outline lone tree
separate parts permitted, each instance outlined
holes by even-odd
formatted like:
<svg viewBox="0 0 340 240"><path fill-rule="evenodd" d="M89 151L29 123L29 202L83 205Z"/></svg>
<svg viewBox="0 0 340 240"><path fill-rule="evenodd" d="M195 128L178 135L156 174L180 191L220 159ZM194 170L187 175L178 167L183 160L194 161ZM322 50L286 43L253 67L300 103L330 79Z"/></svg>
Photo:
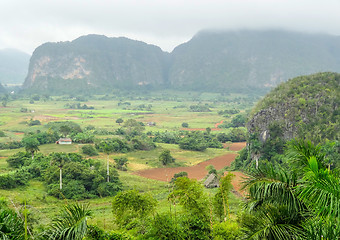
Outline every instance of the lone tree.
<svg viewBox="0 0 340 240"><path fill-rule="evenodd" d="M27 152L31 153L32 157L32 161L34 158L34 153L38 151L39 151L39 150L38 146L40 145L39 141L35 138L31 137L27 137L22 140L22 142L25 148L26 152Z"/></svg>
<svg viewBox="0 0 340 240"><path fill-rule="evenodd" d="M163 165L168 165L166 164L173 163L175 160L176 159L172 157L170 153L170 150L163 150L163 151L160 155L159 157L159 161L161 161Z"/></svg>
<svg viewBox="0 0 340 240"><path fill-rule="evenodd" d="M116 121L116 124L117 122L120 126L122 122L123 124L124 120L122 118L118 118Z"/></svg>

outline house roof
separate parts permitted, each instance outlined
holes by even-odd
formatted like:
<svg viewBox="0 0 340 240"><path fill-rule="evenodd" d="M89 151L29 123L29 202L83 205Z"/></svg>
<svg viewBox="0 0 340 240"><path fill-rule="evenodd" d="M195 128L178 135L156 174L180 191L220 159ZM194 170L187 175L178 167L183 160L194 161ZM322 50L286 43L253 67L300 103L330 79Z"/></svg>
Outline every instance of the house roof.
<svg viewBox="0 0 340 240"><path fill-rule="evenodd" d="M218 183L216 175L212 173L213 174L210 174L206 180L205 179L204 185L207 186L211 184L215 184L218 185Z"/></svg>
<svg viewBox="0 0 340 240"><path fill-rule="evenodd" d="M61 138L57 141L70 142L72 142L72 139L68 138Z"/></svg>

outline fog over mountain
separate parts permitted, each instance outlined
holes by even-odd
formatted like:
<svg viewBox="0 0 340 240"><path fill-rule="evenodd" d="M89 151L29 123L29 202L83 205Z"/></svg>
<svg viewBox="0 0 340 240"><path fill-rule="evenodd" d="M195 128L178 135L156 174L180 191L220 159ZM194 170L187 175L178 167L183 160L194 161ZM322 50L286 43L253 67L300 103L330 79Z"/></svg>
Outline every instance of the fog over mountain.
<svg viewBox="0 0 340 240"><path fill-rule="evenodd" d="M143 41L159 46L165 51L171 52L176 46L188 40L196 33L202 29L250 29L254 30L267 29L288 29L302 32L319 33L326 33L340 35L340 0L277 0L273 1L265 0L185 0L165 0L161 1L141 0L120 0L108 1L88 0L84 1L74 0L60 0L56 1L36 0L32 1L12 0L1 0L0 5L0 48L16 48L31 54L36 47L46 42L55 42L71 40L83 35L94 34L105 35L111 37L125 36L131 39Z"/></svg>
<svg viewBox="0 0 340 240"><path fill-rule="evenodd" d="M21 51L14 49L4 49L0 50L0 83L5 84L22 84L24 81L28 71L28 67L29 63L30 55Z"/></svg>
<svg viewBox="0 0 340 240"><path fill-rule="evenodd" d="M159 47L142 42L123 38L110 38L100 35L90 35L81 37L71 42L46 43L37 48L34 52L30 61L29 71L24 84L25 91L34 92L52 92L58 94L69 92L109 92L115 89L161 89L170 88L184 90L189 90L227 92L265 92L279 83L300 75L326 71L340 71L340 37L324 34L310 34L277 30L256 31L251 29L240 31L203 31L197 34L189 41L176 47L172 53L163 52Z"/></svg>

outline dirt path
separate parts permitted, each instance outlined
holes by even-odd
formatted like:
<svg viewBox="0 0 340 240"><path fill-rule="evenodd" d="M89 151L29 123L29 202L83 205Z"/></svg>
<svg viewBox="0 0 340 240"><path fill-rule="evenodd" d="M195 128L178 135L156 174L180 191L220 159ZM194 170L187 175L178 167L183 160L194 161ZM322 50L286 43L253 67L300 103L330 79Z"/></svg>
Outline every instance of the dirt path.
<svg viewBox="0 0 340 240"><path fill-rule="evenodd" d="M204 178L208 173L205 166L212 165L218 170L222 169L223 167L228 166L233 162L238 154L236 153L229 153L200 163L194 166L187 167L165 168L157 168L138 171L133 174L147 178L163 181L169 182L175 173L178 173L183 171L188 173L188 177L194 179L200 180ZM232 172L235 176L232 182L235 192L235 194L242 196L243 194L241 190L241 184L244 177L246 177L243 173L235 171L237 172ZM231 151L238 151L245 147L246 143L242 142L243 143L234 143L227 145Z"/></svg>
<svg viewBox="0 0 340 240"><path fill-rule="evenodd" d="M218 128L219 125L223 124L223 121L225 120L221 120L220 122L215 124L215 128Z"/></svg>

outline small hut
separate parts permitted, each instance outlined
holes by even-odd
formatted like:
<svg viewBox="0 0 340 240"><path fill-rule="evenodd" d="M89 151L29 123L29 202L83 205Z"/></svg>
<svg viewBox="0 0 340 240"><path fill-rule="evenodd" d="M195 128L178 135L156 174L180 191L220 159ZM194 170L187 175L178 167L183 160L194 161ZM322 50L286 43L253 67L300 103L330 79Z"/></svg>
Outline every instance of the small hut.
<svg viewBox="0 0 340 240"><path fill-rule="evenodd" d="M156 126L156 122L149 122L148 121L147 126Z"/></svg>
<svg viewBox="0 0 340 240"><path fill-rule="evenodd" d="M205 179L204 186L207 188L212 188L219 187L219 182L216 175L212 173L213 174L210 174L206 180Z"/></svg>
<svg viewBox="0 0 340 240"><path fill-rule="evenodd" d="M72 140L69 138L61 138L55 143L58 144L72 144Z"/></svg>

